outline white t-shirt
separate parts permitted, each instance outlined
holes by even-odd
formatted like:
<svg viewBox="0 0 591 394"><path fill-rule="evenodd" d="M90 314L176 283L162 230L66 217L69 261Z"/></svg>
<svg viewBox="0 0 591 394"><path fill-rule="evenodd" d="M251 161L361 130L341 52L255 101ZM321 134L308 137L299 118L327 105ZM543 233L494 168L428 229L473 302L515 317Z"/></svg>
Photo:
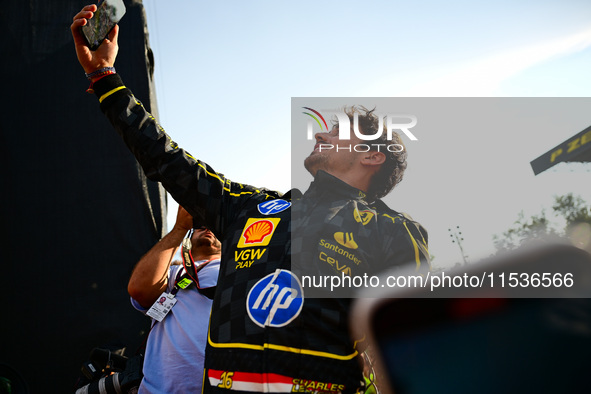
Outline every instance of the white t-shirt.
<svg viewBox="0 0 591 394"><path fill-rule="evenodd" d="M197 393L201 393L204 357L212 301L197 291L195 284L191 284L188 288L179 290L176 295L177 302L164 319L160 322L153 321L153 326L148 336L143 368L144 377L141 383L138 394ZM216 259L208 263L198 274L200 286L204 288L215 286L217 282L220 260ZM171 292L180 269L184 270L183 265L173 265L169 271L167 292ZM145 314L148 310L143 308L132 298L132 306Z"/></svg>

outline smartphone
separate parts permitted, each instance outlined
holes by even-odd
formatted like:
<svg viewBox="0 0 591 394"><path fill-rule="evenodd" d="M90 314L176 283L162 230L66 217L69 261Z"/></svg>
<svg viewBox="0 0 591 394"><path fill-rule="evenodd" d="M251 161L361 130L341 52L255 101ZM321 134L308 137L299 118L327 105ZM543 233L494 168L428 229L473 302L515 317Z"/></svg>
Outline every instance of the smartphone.
<svg viewBox="0 0 591 394"><path fill-rule="evenodd" d="M94 14L93 18L89 19L87 24L80 28L90 50L95 51L101 44L113 28L121 19L125 13L126 9L123 0L102 0L98 6L97 10Z"/></svg>

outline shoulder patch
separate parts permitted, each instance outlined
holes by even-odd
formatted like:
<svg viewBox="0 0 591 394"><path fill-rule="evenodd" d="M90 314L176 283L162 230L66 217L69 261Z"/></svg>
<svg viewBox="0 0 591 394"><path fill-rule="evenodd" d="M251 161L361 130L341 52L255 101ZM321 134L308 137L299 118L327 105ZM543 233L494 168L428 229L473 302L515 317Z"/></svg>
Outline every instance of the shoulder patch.
<svg viewBox="0 0 591 394"><path fill-rule="evenodd" d="M258 204L257 208L260 213L264 215L270 215L278 213L283 211L287 209L291 206L291 202L286 201L282 199L276 199L268 201Z"/></svg>

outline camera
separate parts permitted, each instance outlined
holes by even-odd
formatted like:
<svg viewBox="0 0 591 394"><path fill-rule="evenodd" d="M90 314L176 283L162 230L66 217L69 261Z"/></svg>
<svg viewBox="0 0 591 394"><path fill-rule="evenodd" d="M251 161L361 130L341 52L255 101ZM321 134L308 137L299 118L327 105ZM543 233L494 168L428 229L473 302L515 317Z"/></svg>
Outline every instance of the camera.
<svg viewBox="0 0 591 394"><path fill-rule="evenodd" d="M6 364L0 363L0 394L30 394L29 388L27 383L21 374L17 370L10 366Z"/></svg>
<svg viewBox="0 0 591 394"><path fill-rule="evenodd" d="M88 360L82 364L81 371L83 376L77 385L76 394L133 394L137 393L142 377L143 356L139 354L128 358L123 355L125 348L115 349L94 348L91 352Z"/></svg>

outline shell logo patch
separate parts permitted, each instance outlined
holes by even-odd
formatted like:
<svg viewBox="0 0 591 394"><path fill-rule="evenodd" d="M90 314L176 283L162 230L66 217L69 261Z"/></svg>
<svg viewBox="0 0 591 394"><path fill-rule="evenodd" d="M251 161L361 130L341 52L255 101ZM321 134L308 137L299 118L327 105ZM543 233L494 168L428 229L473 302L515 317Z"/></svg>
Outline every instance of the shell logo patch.
<svg viewBox="0 0 591 394"><path fill-rule="evenodd" d="M263 219L259 218L250 218L246 223L238 242L237 247L241 248L257 246L264 246L268 245L278 224L281 219L279 218L267 218Z"/></svg>

